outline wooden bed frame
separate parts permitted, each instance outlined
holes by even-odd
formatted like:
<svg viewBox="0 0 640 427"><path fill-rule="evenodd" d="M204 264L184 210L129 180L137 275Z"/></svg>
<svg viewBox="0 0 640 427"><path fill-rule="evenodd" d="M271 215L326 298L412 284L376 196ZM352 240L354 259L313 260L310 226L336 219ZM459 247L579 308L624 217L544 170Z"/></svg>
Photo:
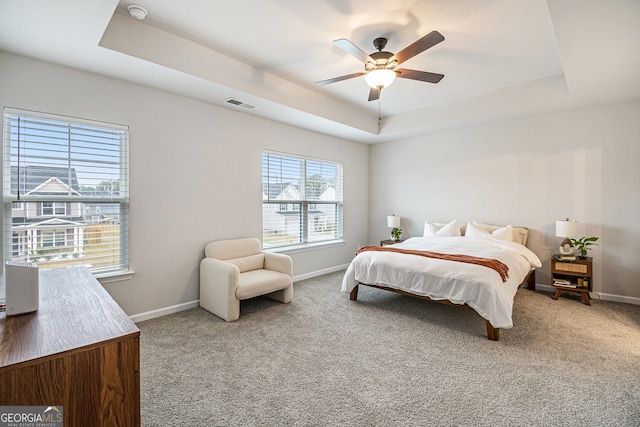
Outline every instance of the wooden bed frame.
<svg viewBox="0 0 640 427"><path fill-rule="evenodd" d="M427 296L413 294L402 290L376 285L362 283L358 283L350 293L350 300L354 301L357 300L359 285L363 285L389 291L403 295L439 303L447 305L459 307L474 310L466 304L462 305L453 303L449 300L434 300ZM498 341L500 329L492 326L489 321L485 319L487 330L487 336L489 340ZM521 287L526 284L528 290L535 290L535 270L531 270L519 287Z"/></svg>

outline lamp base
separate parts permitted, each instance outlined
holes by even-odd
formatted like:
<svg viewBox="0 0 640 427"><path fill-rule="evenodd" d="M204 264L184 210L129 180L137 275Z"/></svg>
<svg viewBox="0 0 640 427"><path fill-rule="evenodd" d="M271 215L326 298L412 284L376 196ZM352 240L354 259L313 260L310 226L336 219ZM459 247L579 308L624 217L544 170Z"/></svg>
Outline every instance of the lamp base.
<svg viewBox="0 0 640 427"><path fill-rule="evenodd" d="M561 243L559 249L559 254L564 255L571 255L575 256L575 248L573 244L569 238L565 238Z"/></svg>

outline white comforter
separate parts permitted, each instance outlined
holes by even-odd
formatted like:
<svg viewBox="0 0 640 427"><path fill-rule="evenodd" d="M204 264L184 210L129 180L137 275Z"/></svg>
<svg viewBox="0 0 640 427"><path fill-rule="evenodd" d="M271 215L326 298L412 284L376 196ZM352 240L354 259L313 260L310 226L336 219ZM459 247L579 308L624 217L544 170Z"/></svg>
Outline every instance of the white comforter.
<svg viewBox="0 0 640 427"><path fill-rule="evenodd" d="M342 284L342 292L350 292L358 283L378 285L402 290L418 295L427 296L434 300L447 300L460 305L467 304L497 328L511 328L513 300L520 284L532 269L541 267L541 261L532 251L519 243L483 237L414 237L393 246L395 247L416 250L427 250L440 253L469 255L499 260L509 267L509 278L503 283L498 272L488 267L465 263L390 252L367 251L356 256L346 271Z"/></svg>

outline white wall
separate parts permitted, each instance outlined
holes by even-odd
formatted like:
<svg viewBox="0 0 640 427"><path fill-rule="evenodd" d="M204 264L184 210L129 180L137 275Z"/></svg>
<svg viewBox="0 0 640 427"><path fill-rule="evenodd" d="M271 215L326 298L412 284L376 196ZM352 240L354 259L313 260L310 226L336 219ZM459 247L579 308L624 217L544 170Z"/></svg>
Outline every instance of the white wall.
<svg viewBox="0 0 640 427"><path fill-rule="evenodd" d="M465 223L474 219L482 222L526 226L531 230L529 246L545 264L536 274L537 284L550 284L549 259L562 240L554 236L555 220L567 217L581 221L585 236L598 236L600 245L590 252L594 257L594 291L602 298L640 303L640 262L640 101L570 111L445 132L372 146L371 153L370 208L369 235L371 244L389 236L385 216L394 213L401 216L406 237L422 235L424 220L447 221L455 218Z"/></svg>
<svg viewBox="0 0 640 427"><path fill-rule="evenodd" d="M6 53L0 51L0 105L130 125L131 267L136 272L131 280L105 284L106 288L130 316L194 301L199 297L199 266L205 243L215 240L249 236L261 238L261 153L266 149L342 162L344 166L345 222L344 244L290 254L294 261L294 276L305 277L349 263L358 245L367 241L368 175L369 149L367 145L346 141L255 117L251 115L217 107L157 90Z"/></svg>

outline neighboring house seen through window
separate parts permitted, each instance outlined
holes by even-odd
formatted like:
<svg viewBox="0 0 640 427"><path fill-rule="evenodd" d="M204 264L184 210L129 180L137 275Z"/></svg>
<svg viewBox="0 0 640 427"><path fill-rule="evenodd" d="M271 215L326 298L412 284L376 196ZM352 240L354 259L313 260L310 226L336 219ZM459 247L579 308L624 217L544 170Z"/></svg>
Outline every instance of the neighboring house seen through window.
<svg viewBox="0 0 640 427"><path fill-rule="evenodd" d="M262 160L263 210L263 244L264 248L301 245L309 243L334 241L342 239L343 233L343 171L340 163L271 152L264 152Z"/></svg>
<svg viewBox="0 0 640 427"><path fill-rule="evenodd" d="M85 265L96 275L106 275L128 271L129 264L129 245L128 214L129 209L128 178L128 128L124 126L34 112L5 108L3 119L3 209L5 219L2 232L4 262L8 260L37 263L41 269L59 268L74 265Z"/></svg>

